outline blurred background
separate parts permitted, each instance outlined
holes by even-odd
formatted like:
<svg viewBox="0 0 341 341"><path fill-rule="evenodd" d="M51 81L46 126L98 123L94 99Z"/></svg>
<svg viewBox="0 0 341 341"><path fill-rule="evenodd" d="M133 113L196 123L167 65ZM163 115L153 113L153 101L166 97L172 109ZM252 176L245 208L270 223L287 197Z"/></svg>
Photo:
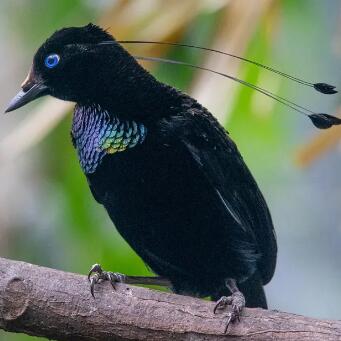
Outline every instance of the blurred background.
<svg viewBox="0 0 341 341"><path fill-rule="evenodd" d="M146 67L159 79L191 94L210 110L228 130L237 144L264 193L271 211L278 236L279 256L275 277L266 289L270 308L321 318L341 319L341 180L340 127L321 132L313 127L309 120L263 95L218 76L178 66L147 63ZM80 26L92 21L109 30L117 39L152 40L182 42L214 48L243 56L312 82L329 82L341 90L341 5L339 0L184 0L100 0L62 0L56 1L34 0L2 0L0 6L0 112L4 111L9 101L17 92L30 66L34 52L51 33L64 26ZM92 264L98 262L106 269L129 274L148 275L148 269L118 234L103 209L92 197L78 163L69 135L72 105L52 98L44 98L1 118L0 137L0 256L29 262L68 271L86 274ZM223 56L183 48L147 45L126 45L128 51L147 56L163 56L213 68L241 78L319 112L338 113L341 95L328 96L318 93L251 65ZM0 331L0 340L35 340L30 336L10 334Z"/></svg>

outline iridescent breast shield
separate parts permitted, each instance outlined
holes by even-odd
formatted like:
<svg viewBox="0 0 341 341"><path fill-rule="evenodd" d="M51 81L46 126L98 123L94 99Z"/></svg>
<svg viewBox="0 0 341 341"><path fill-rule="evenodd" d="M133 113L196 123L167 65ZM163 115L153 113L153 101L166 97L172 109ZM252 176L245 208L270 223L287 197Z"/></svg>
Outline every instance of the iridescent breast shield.
<svg viewBox="0 0 341 341"><path fill-rule="evenodd" d="M85 173L94 173L102 160L106 155L124 151L144 142L147 133L147 129L142 123L138 123L134 121L121 120L102 109L98 106L90 106L88 107L76 106L74 114L71 134L78 153L79 160L82 168Z"/></svg>

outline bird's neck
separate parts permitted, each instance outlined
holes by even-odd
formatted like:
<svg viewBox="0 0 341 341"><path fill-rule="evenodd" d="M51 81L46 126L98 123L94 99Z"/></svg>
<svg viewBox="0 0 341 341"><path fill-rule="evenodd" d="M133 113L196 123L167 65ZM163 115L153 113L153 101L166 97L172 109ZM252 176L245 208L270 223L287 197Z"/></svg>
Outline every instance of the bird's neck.
<svg viewBox="0 0 341 341"><path fill-rule="evenodd" d="M109 86L107 96L103 96L99 102L100 105L108 110L108 111L113 112L119 117L123 119L134 119L140 121L145 122L170 115L178 110L174 109L181 106L181 99L178 92L173 88L167 85L161 83L155 80L145 79L135 79L128 83L127 79L123 87L111 89Z"/></svg>
<svg viewBox="0 0 341 341"><path fill-rule="evenodd" d="M96 69L91 69L91 76L83 82L79 96L82 98L83 104L95 103L99 105L110 112L114 112L118 117L123 118L147 120L169 115L173 110L181 105L181 95L176 89L160 82L139 64L138 64L134 58L121 48L111 50L110 55L104 55L103 65Z"/></svg>

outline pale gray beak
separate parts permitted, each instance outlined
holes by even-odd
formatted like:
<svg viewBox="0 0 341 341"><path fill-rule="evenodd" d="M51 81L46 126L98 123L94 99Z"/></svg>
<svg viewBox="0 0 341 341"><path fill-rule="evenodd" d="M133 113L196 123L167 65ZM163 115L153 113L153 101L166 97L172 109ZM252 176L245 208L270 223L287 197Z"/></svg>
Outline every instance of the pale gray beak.
<svg viewBox="0 0 341 341"><path fill-rule="evenodd" d="M41 80L37 80L34 74L32 66L25 80L21 85L22 90L18 92L18 93L10 102L5 112L6 113L17 109L32 101L49 93L48 88Z"/></svg>

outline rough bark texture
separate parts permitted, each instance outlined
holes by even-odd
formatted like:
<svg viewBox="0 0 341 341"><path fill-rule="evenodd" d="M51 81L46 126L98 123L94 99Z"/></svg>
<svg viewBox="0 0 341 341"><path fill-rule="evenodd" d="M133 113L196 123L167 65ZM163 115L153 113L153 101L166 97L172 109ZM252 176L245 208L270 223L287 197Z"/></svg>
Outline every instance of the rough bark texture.
<svg viewBox="0 0 341 341"><path fill-rule="evenodd" d="M189 297L166 293L148 289L120 284L115 291L108 282L96 286L94 300L90 294L89 285L86 277L15 261L0 258L0 328L8 331L25 333L60 340L208 340L310 340L341 340L341 322L312 319L287 313L257 309L244 309L240 323L235 323L230 327L227 335L223 335L226 319L226 312L212 314L214 303Z"/></svg>

